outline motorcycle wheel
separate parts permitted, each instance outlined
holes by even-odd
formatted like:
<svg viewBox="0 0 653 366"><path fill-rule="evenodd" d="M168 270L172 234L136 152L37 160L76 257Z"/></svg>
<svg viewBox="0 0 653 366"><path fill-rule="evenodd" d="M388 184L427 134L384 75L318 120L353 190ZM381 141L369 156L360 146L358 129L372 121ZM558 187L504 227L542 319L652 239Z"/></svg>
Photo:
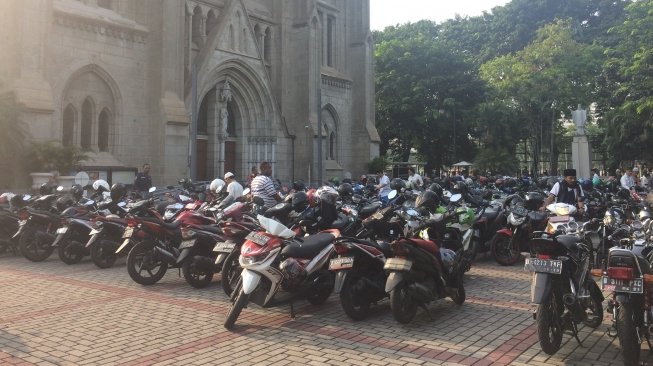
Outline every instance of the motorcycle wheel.
<svg viewBox="0 0 653 366"><path fill-rule="evenodd" d="M587 326L593 328L597 328L602 324L603 316L603 312L602 301L600 295L600 291L597 287L594 291L588 289L591 295L589 299L589 303L587 304L586 311L589 310L587 315L587 319L582 322ZM590 286L597 286L595 282L591 282Z"/></svg>
<svg viewBox="0 0 653 366"><path fill-rule="evenodd" d="M492 255L497 263L503 266L512 266L518 262L521 258L521 254L519 250L519 246L516 240L511 240L512 238L505 235L497 235L495 239L492 244L491 249Z"/></svg>
<svg viewBox="0 0 653 366"><path fill-rule="evenodd" d="M154 258L154 246L152 242L143 241L134 245L127 256L127 268L129 276L137 283L144 285L152 285L159 281L165 274L168 267L166 262Z"/></svg>
<svg viewBox="0 0 653 366"><path fill-rule="evenodd" d="M22 234L19 241L20 251L25 258L33 262L40 262L45 260L53 253L54 249L51 245L53 240L49 238L46 233L28 227Z"/></svg>
<svg viewBox="0 0 653 366"><path fill-rule="evenodd" d="M221 273L221 285L226 295L230 297L238 281L239 281L242 270L242 268L239 263L240 250L234 250L225 258Z"/></svg>
<svg viewBox="0 0 653 366"><path fill-rule="evenodd" d="M407 292L405 284L400 284L391 291L390 295L391 309L394 317L399 323L404 324L410 323L415 317L417 309L417 305L412 298Z"/></svg>
<svg viewBox="0 0 653 366"><path fill-rule="evenodd" d="M11 246L10 240L0 239L0 255L5 253L9 251L9 249Z"/></svg>
<svg viewBox="0 0 653 366"><path fill-rule="evenodd" d="M79 263L83 259L84 255L83 245L79 242L72 240L65 240L60 242L57 248L59 258L66 264L71 265Z"/></svg>
<svg viewBox="0 0 653 366"><path fill-rule="evenodd" d="M96 266L102 269L110 268L114 265L116 261L118 256L115 254L115 250L119 247L118 243L106 240L101 240L101 241L91 245L90 254L92 260Z"/></svg>
<svg viewBox="0 0 653 366"><path fill-rule="evenodd" d="M561 321L561 315L558 310L559 303L558 305L554 296L550 296L547 301L538 305L536 313L537 325L537 331L540 345L542 349L546 354L553 355L560 349L563 335L563 325Z"/></svg>
<svg viewBox="0 0 653 366"><path fill-rule="evenodd" d="M463 282L463 271L460 271L457 281L457 287L455 292L451 297L454 303L458 305L462 305L465 301L466 297L466 294Z"/></svg>
<svg viewBox="0 0 653 366"><path fill-rule="evenodd" d="M340 298L342 307L347 316L349 316L352 320L359 321L365 319L368 314L370 306L370 301L363 298L363 295L360 290L360 286L356 286L361 279L359 276L354 276L350 273L343 284L340 294Z"/></svg>
<svg viewBox="0 0 653 366"><path fill-rule="evenodd" d="M249 298L249 294L245 294L241 289L238 296L230 309L224 324L224 326L227 330L231 330L233 327L243 308L245 308L248 302Z"/></svg>
<svg viewBox="0 0 653 366"><path fill-rule="evenodd" d="M207 286L211 283L214 274L212 271L208 272L203 271L198 268L193 258L185 261L182 267L182 271L184 278L188 284L195 288L199 289L203 288Z"/></svg>
<svg viewBox="0 0 653 366"><path fill-rule="evenodd" d="M625 366L638 365L639 363L641 348L641 343L639 342L635 325L633 304L629 303L620 303L617 312L616 327L622 354Z"/></svg>

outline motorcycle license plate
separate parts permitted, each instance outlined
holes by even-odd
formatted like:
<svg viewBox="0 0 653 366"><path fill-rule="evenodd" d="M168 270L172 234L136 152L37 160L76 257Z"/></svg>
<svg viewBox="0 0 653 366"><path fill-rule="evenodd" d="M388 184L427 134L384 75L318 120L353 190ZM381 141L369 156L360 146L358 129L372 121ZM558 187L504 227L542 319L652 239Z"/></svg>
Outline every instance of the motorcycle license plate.
<svg viewBox="0 0 653 366"><path fill-rule="evenodd" d="M132 237L134 229L133 227L126 227L122 237L124 239L128 239Z"/></svg>
<svg viewBox="0 0 653 366"><path fill-rule="evenodd" d="M196 241L196 239L188 239L190 240L186 240L182 241L179 247L180 251L182 249L193 247Z"/></svg>
<svg viewBox="0 0 653 366"><path fill-rule="evenodd" d="M623 292L630 293L643 293L643 278L638 278L630 280L624 280L612 279L603 275L602 280L602 289L605 291Z"/></svg>
<svg viewBox="0 0 653 366"><path fill-rule="evenodd" d="M96 229L92 229L90 233L89 232L89 236L93 236L92 235L100 233L100 231Z"/></svg>
<svg viewBox="0 0 653 366"><path fill-rule="evenodd" d="M61 234L65 234L67 231L67 227L61 227L56 230L56 234L58 235Z"/></svg>
<svg viewBox="0 0 653 366"><path fill-rule="evenodd" d="M338 270L352 268L354 263L354 258L352 257L343 257L339 258L335 258L330 260L329 266L329 270Z"/></svg>
<svg viewBox="0 0 653 366"><path fill-rule="evenodd" d="M250 232L245 239L253 242L260 245L265 245L269 239L267 236L257 232Z"/></svg>
<svg viewBox="0 0 653 366"><path fill-rule="evenodd" d="M546 273L557 274L561 274L562 268L562 260L551 260L532 258L527 258L525 262L524 270L529 272Z"/></svg>
<svg viewBox="0 0 653 366"><path fill-rule="evenodd" d="M229 253L234 249L236 244L233 242L217 242L212 252L216 252Z"/></svg>
<svg viewBox="0 0 653 366"><path fill-rule="evenodd" d="M390 258L386 260L384 267L385 270L390 270L409 271L412 266L412 261L408 260L404 258Z"/></svg>

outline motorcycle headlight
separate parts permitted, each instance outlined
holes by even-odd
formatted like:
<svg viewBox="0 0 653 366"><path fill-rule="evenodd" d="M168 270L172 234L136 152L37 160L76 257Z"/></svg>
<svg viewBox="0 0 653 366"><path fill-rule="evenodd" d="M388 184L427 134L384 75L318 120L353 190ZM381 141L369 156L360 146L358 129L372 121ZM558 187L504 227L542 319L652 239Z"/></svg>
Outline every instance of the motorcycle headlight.
<svg viewBox="0 0 653 366"><path fill-rule="evenodd" d="M512 226L518 226L522 225L525 221L526 217L521 217L517 216L512 213L511 213L508 218L509 222Z"/></svg>
<svg viewBox="0 0 653 366"><path fill-rule="evenodd" d="M608 212L607 211L603 221L606 226L612 226L612 225L614 222L614 217Z"/></svg>

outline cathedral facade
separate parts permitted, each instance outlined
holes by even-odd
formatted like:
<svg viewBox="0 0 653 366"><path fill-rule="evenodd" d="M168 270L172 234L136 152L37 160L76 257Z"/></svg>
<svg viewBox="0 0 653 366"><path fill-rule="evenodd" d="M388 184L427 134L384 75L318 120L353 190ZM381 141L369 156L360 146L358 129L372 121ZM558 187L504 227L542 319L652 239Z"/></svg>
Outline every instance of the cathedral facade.
<svg viewBox="0 0 653 366"><path fill-rule="evenodd" d="M0 56L0 92L14 92L33 141L53 140L83 148L92 159L84 163L97 169L105 167L139 167L146 162L150 163L155 184L168 184L195 172L197 180L214 179L231 170L241 180L261 161L272 161L275 176L283 181L302 179L315 182L318 176L318 155L322 154L322 177L342 176L347 170L355 175L366 172L366 164L379 154L379 137L374 125L373 44L369 26L369 0L11 0L0 3L0 42L5 45Z"/></svg>

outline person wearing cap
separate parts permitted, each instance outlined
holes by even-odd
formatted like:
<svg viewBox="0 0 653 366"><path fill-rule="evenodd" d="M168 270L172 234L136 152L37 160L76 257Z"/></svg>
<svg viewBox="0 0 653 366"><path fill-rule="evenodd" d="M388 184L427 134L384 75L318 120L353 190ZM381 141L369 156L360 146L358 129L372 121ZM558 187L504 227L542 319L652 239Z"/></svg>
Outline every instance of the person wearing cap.
<svg viewBox="0 0 653 366"><path fill-rule="evenodd" d="M232 196L234 200L242 196L243 196L243 188L241 184L234 178L234 174L231 172L227 172L224 177L224 179L227 184L227 190L228 196Z"/></svg>
<svg viewBox="0 0 653 366"><path fill-rule="evenodd" d="M560 182L556 182L549 193L541 210L543 210L549 205L555 201L557 203L565 203L571 205L576 205L578 208L578 214L580 215L584 214L584 194L582 188L578 183L576 179L576 169L565 169L563 173L564 179Z"/></svg>
<svg viewBox="0 0 653 366"><path fill-rule="evenodd" d="M621 177L620 182L622 187L628 189L632 189L635 185L635 181L632 175L632 170L630 169L626 169L624 175Z"/></svg>

